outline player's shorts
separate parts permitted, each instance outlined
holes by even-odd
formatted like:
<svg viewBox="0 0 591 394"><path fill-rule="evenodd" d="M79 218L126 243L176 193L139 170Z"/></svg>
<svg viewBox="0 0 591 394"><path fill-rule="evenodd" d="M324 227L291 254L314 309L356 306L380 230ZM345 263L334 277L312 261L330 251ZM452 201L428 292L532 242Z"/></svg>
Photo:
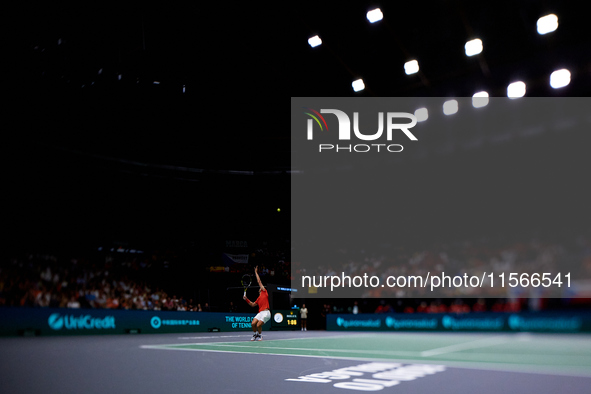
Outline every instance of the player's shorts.
<svg viewBox="0 0 591 394"><path fill-rule="evenodd" d="M269 321L271 317L271 314L269 310L264 310L266 311L259 312L254 318L260 321L264 321L262 322L265 323Z"/></svg>

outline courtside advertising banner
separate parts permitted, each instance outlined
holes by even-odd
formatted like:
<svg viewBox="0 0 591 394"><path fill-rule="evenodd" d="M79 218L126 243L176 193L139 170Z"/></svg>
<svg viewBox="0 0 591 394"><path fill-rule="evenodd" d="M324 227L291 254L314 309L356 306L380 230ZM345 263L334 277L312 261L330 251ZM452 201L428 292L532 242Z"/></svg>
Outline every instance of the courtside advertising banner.
<svg viewBox="0 0 591 394"><path fill-rule="evenodd" d="M222 260L224 264L228 266L237 263L242 264L246 264L248 263L249 255L247 254L235 254L223 253L222 256Z"/></svg>
<svg viewBox="0 0 591 394"><path fill-rule="evenodd" d="M327 329L331 331L446 331L455 332L459 331L482 332L508 331L517 332L547 332L566 333L587 332L591 331L591 314L587 312L538 312L536 313L490 313L456 314L447 313L425 314L332 314L327 315Z"/></svg>
<svg viewBox="0 0 591 394"><path fill-rule="evenodd" d="M12 336L29 334L34 335L88 335L139 333L183 333L217 331L226 332L251 330L251 324L254 314L250 313L188 312L91 309L72 309L50 308L31 309L27 308L0 308L0 336Z"/></svg>

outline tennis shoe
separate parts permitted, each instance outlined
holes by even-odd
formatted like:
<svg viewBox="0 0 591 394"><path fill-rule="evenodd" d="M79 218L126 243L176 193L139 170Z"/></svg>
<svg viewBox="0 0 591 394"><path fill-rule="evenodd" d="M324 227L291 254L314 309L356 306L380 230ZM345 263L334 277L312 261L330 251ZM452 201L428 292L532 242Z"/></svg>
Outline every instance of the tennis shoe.
<svg viewBox="0 0 591 394"><path fill-rule="evenodd" d="M262 339L262 335L259 334L256 339L257 341L261 341Z"/></svg>
<svg viewBox="0 0 591 394"><path fill-rule="evenodd" d="M253 341L257 340L258 334L259 333L255 333L255 335L254 333L251 339L251 341Z"/></svg>

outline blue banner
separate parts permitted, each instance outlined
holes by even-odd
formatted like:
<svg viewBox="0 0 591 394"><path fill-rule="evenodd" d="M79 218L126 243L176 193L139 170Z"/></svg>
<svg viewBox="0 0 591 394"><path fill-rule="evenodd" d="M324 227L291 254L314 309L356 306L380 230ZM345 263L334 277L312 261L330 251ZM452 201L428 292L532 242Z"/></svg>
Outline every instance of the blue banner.
<svg viewBox="0 0 591 394"><path fill-rule="evenodd" d="M327 314L327 330L336 331L503 331L526 332L591 332L591 312L585 312L525 312L523 313L500 313L442 314Z"/></svg>
<svg viewBox="0 0 591 394"><path fill-rule="evenodd" d="M255 314L236 313L149 311L96 309L12 308L0 308L0 336L8 336L28 334L45 335L114 334L120 334L132 332L143 333L180 333L205 332L216 330L226 332L251 330L251 323Z"/></svg>

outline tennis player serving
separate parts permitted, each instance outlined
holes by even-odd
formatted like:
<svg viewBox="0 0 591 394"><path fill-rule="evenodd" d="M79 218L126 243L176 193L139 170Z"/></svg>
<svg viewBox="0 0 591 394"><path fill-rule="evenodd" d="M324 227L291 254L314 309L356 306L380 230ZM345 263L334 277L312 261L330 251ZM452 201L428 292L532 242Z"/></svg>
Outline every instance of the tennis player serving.
<svg viewBox="0 0 591 394"><path fill-rule="evenodd" d="M257 271L258 266L254 269L259 286L259 296L255 302L251 302L244 294L243 299L252 307L258 306L259 310L258 314L254 317L252 321L252 325L253 335L251 341L262 340L262 327L271 317L268 297L268 293L261 281Z"/></svg>

